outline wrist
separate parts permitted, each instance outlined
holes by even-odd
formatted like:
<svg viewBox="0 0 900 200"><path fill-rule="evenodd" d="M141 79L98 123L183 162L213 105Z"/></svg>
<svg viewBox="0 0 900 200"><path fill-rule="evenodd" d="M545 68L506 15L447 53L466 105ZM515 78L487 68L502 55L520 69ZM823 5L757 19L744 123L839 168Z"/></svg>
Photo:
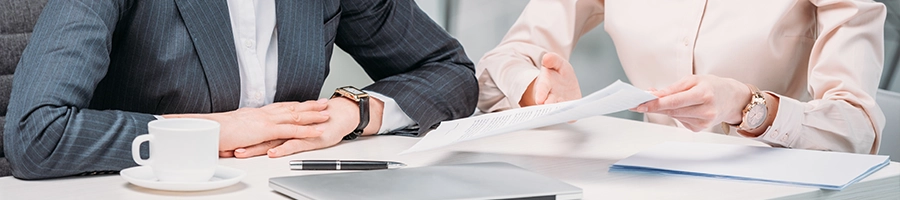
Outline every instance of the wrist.
<svg viewBox="0 0 900 200"><path fill-rule="evenodd" d="M777 114L779 102L780 99L778 97L767 92L761 92L766 101L767 114L763 124L758 127L754 129L746 130L740 130L737 132L747 137L757 137L763 134L774 122L775 117Z"/></svg>
<svg viewBox="0 0 900 200"><path fill-rule="evenodd" d="M346 98L333 98L328 101L329 108L340 108L340 110L336 112L331 112L332 115L340 113L347 117L345 117L344 125L340 125L342 128L341 134L348 134L356 128L360 121L359 103L358 103ZM383 109L383 102L375 98L369 98L369 121L363 131L362 135L373 135L377 133L381 125Z"/></svg>
<svg viewBox="0 0 900 200"><path fill-rule="evenodd" d="M743 122L744 110L748 104L750 104L753 94L752 85L742 83L738 81L733 81L736 83L734 86L739 95L735 99L739 101L734 107L729 109L730 111L728 117L723 122L733 126L738 126Z"/></svg>
<svg viewBox="0 0 900 200"><path fill-rule="evenodd" d="M526 88L520 99L519 104L520 107L525 107L529 106L536 105L534 98L533 89L536 80L537 79L533 80L532 81Z"/></svg>

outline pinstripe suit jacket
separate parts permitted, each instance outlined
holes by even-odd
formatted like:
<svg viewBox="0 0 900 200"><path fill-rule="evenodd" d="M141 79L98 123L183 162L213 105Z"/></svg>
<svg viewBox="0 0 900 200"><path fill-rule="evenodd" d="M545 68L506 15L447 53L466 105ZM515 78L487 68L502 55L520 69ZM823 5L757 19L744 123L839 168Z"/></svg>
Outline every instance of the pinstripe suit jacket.
<svg viewBox="0 0 900 200"><path fill-rule="evenodd" d="M67 0L48 2L16 70L6 126L5 147L15 176L24 179L36 179L102 172L113 172L135 165L130 156L131 141L138 135L147 133L146 123L155 119L152 114L191 113L208 113L235 110L239 106L240 79L226 1L162 0ZM423 133L440 121L468 116L473 112L477 99L477 87L471 61L466 57L460 44L435 24L410 0L276 0L276 10L279 48L277 91L274 101L302 101L316 98L328 73L332 47L336 44L353 56L375 82L365 88L392 97L406 113L422 127L417 133Z"/></svg>

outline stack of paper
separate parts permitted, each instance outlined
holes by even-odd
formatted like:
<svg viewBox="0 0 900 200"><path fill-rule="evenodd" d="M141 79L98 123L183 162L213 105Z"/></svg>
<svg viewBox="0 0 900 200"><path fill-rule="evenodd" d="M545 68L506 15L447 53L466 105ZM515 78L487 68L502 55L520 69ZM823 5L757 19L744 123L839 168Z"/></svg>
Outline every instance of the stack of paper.
<svg viewBox="0 0 900 200"><path fill-rule="evenodd" d="M871 174L889 164L888 156L820 151L720 144L673 142L667 142L638 153L613 164L610 171L633 170L731 179L746 180L815 187L832 190L841 190Z"/></svg>
<svg viewBox="0 0 900 200"><path fill-rule="evenodd" d="M515 131L542 127L593 116L603 115L629 109L656 98L655 96L647 92L620 81L616 82L579 100L560 103L528 107L481 115L473 117L442 122L436 130L431 131L411 148L406 150L402 154L433 149L461 142Z"/></svg>

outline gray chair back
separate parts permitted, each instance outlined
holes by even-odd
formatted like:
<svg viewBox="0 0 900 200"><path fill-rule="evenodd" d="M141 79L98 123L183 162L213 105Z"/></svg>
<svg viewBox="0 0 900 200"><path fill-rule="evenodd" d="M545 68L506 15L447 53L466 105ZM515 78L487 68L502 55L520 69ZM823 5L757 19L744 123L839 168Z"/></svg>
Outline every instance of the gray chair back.
<svg viewBox="0 0 900 200"><path fill-rule="evenodd" d="M900 1L896 0L877 0L886 5L887 13L884 29L884 43L885 57L882 76L879 88L897 92L900 92Z"/></svg>
<svg viewBox="0 0 900 200"><path fill-rule="evenodd" d="M5 124L5 118L10 97L13 74L23 51L28 42L29 37L43 7L48 0L0 0L0 177L11 175L10 165L4 155L3 144L3 127Z"/></svg>
<svg viewBox="0 0 900 200"><path fill-rule="evenodd" d="M879 89L876 95L876 100L885 115L886 121L887 122L882 133L881 143L879 153L881 155L889 155L892 161L900 161L900 93Z"/></svg>

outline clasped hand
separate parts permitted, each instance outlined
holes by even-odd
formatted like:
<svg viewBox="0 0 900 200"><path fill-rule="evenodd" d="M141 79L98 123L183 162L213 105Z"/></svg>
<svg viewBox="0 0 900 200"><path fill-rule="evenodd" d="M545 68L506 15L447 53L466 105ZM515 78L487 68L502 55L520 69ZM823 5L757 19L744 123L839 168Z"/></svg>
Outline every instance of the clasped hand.
<svg viewBox="0 0 900 200"><path fill-rule="evenodd" d="M220 141L219 145L220 157L234 157L243 158L264 155L271 157L279 157L303 151L307 151L332 146L340 142L343 136L351 132L358 122L358 106L347 100L339 98L333 100L321 99L317 101L295 102L280 102L271 104L258 108L241 108L237 110L222 113L167 115L163 117L170 118L186 117L210 119L220 123ZM355 119L348 115L355 113ZM343 109L339 112L329 110ZM332 113L340 114L334 117Z"/></svg>

